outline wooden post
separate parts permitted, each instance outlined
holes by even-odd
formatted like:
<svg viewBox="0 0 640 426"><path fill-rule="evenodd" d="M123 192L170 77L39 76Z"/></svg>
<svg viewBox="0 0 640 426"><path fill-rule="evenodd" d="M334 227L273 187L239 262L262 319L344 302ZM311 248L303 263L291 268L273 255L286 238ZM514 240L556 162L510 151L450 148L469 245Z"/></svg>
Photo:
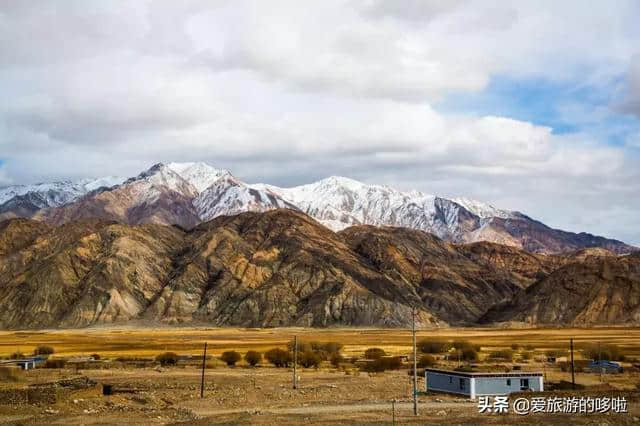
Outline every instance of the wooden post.
<svg viewBox="0 0 640 426"><path fill-rule="evenodd" d="M297 350L298 352L297 336L294 336L294 355L293 376L293 389L297 389Z"/></svg>
<svg viewBox="0 0 640 426"><path fill-rule="evenodd" d="M417 356L416 335L415 318L416 314L416 310L414 307L412 310L412 329L413 351L413 406L414 416L418 416L417 405Z"/></svg>
<svg viewBox="0 0 640 426"><path fill-rule="evenodd" d="M203 357L202 364L201 383L200 392L200 397L203 398L204 396L204 382L205 376L206 360L207 346L207 342L205 342L204 347Z"/></svg>
<svg viewBox="0 0 640 426"><path fill-rule="evenodd" d="M392 425L395 425L395 405L396 399L392 400Z"/></svg>
<svg viewBox="0 0 640 426"><path fill-rule="evenodd" d="M571 338L570 341L570 352L571 364L572 384L572 389L575 390L575 379L574 360L573 342L573 338Z"/></svg>

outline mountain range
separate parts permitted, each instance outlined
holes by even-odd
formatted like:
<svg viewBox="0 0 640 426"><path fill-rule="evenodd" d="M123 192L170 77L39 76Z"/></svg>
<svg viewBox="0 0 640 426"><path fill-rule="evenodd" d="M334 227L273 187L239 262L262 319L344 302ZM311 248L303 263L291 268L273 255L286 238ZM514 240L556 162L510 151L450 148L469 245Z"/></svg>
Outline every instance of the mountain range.
<svg viewBox="0 0 640 426"><path fill-rule="evenodd" d="M143 224L177 225L187 230L218 217L249 212L261 212L284 208L305 213L333 231L340 231L354 225L395 226L425 231L452 243L492 242L520 248L533 253L563 253L592 247L603 248L617 254L631 253L637 249L622 242L585 233L574 233L553 229L519 212L499 209L485 203L464 198L449 199L415 191L403 192L381 185L369 185L344 177L330 177L311 184L287 188L264 184L248 184L234 177L229 171L218 169L204 163L171 163L156 165L132 178L109 177L71 182L62 182L12 186L0 189L0 220L19 217L38 220L55 226L83 219L100 219L132 225Z"/></svg>
<svg viewBox="0 0 640 426"><path fill-rule="evenodd" d="M360 326L405 327L411 322L411 308L417 309L420 327L463 326L483 324L587 325L592 324L637 324L640 320L640 254L618 255L603 249L594 248L558 255L534 254L518 248L487 242L459 244L449 243L432 234L408 228L354 225L336 233L300 211L285 208L220 216L189 229L159 224L129 225L109 220L76 220L56 226L40 221L17 218L0 222L0 329L30 329L81 327L105 324L153 325L175 324L259 327L288 326Z"/></svg>

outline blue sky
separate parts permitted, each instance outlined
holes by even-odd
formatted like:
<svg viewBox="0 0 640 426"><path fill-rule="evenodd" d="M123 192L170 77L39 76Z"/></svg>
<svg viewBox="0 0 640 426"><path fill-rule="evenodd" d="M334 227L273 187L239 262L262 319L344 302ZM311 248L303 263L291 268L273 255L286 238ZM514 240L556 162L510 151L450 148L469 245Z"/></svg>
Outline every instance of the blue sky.
<svg viewBox="0 0 640 426"><path fill-rule="evenodd" d="M623 145L629 136L640 131L640 119L630 114L616 110L616 105L622 101L626 90L620 88L625 86L623 75L603 87L592 85L582 85L579 81L567 82L554 82L543 78L529 79L519 79L504 75L495 75L484 90L475 93L467 92L450 94L434 106L444 113L471 114L479 116L488 115L506 116L552 128L555 134L566 134L586 132L593 132L599 143L606 145Z"/></svg>

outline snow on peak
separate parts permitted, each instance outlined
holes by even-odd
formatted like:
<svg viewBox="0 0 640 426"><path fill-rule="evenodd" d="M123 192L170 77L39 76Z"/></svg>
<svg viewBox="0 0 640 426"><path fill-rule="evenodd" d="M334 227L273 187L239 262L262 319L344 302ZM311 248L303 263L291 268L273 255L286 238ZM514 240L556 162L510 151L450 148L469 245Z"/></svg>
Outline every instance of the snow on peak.
<svg viewBox="0 0 640 426"><path fill-rule="evenodd" d="M499 209L489 204L468 198L461 197L451 200L460 205L470 212L483 219L494 217L509 218L513 216L513 213L509 211Z"/></svg>
<svg viewBox="0 0 640 426"><path fill-rule="evenodd" d="M181 163L173 162L166 165L196 188L199 193L202 192L208 188L221 178L227 176L232 176L229 171L215 168L203 162L185 162Z"/></svg>

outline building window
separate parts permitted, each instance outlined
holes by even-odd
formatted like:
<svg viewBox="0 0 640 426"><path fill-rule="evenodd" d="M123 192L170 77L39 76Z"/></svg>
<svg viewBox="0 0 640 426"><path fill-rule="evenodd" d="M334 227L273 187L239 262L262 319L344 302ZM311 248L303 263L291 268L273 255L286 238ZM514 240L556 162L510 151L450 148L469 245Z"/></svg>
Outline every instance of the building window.
<svg viewBox="0 0 640 426"><path fill-rule="evenodd" d="M520 386L522 390L529 389L529 379L527 378L520 380Z"/></svg>
<svg viewBox="0 0 640 426"><path fill-rule="evenodd" d="M511 386L511 379L506 379L506 384L507 386Z"/></svg>
<svg viewBox="0 0 640 426"><path fill-rule="evenodd" d="M453 380L453 379L450 375L449 379L449 383L452 384Z"/></svg>
<svg viewBox="0 0 640 426"><path fill-rule="evenodd" d="M460 390L464 390L465 388L465 380L461 378L460 380L459 378L459 386Z"/></svg>

